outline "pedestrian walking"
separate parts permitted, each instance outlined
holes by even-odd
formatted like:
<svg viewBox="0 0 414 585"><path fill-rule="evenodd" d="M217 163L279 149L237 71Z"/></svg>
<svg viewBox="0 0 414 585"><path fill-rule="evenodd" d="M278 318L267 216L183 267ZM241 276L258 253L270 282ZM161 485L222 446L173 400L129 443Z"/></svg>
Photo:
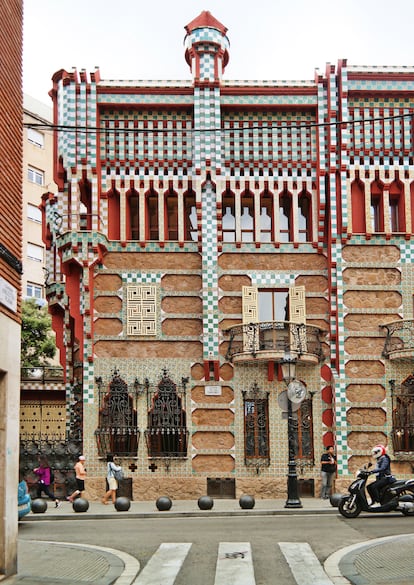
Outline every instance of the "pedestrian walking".
<svg viewBox="0 0 414 585"><path fill-rule="evenodd" d="M86 476L86 472L85 463L86 459L84 455L80 455L78 461L74 467L76 480L77 488L67 499L71 502L77 497L81 497L82 493L86 487L84 483Z"/></svg>
<svg viewBox="0 0 414 585"><path fill-rule="evenodd" d="M113 504L115 504L116 498L116 492L118 488L118 479L122 473L122 468L114 463L114 458L112 454L107 454L107 479L109 488L102 499L102 503L106 505L110 496Z"/></svg>
<svg viewBox="0 0 414 585"><path fill-rule="evenodd" d="M40 498L43 491L49 498L55 502L55 508L59 507L61 503L58 498L56 498L51 488L53 476L46 456L42 455L38 459L39 463L39 467L33 470L38 477L37 490L37 497Z"/></svg>
<svg viewBox="0 0 414 585"><path fill-rule="evenodd" d="M331 444L326 447L326 451L321 457L321 493L320 497L323 499L328 499L331 493L334 475L335 475L337 466L336 460L336 456L334 454L334 448Z"/></svg>

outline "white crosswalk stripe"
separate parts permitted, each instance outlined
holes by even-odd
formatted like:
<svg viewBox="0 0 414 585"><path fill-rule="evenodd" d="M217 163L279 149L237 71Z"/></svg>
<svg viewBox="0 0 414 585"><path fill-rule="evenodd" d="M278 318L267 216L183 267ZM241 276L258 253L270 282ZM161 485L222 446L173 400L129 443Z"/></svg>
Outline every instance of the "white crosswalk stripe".
<svg viewBox="0 0 414 585"><path fill-rule="evenodd" d="M219 547L218 556L216 568L215 585L255 585L254 571L250 543L246 542L220 542Z"/></svg>
<svg viewBox="0 0 414 585"><path fill-rule="evenodd" d="M313 551L308 543L298 543L278 542L279 546L289 565L293 575L296 581L297 585L308 585L312 582L312 585L333 585L332 581L327 576Z"/></svg>
<svg viewBox="0 0 414 585"><path fill-rule="evenodd" d="M162 543L133 583L135 585L173 585L178 574L191 547L191 543Z"/></svg>
<svg viewBox="0 0 414 585"><path fill-rule="evenodd" d="M252 552L250 542L219 542L214 585L256 585ZM174 585L177 576L192 546L192 543L162 543L135 580L131 581L131 585ZM279 542L278 544L289 566L293 577L297 585L333 585L332 581L328 578L315 554L308 543ZM277 579L271 583L277 583Z"/></svg>

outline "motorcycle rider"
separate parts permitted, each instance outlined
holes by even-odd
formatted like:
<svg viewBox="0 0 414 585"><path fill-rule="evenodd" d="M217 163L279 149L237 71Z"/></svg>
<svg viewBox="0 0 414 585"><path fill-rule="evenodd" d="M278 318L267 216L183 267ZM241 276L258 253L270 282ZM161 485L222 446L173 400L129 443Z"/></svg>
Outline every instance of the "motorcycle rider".
<svg viewBox="0 0 414 585"><path fill-rule="evenodd" d="M376 459L376 465L374 469L370 471L370 474L376 474L377 478L376 480L367 486L367 490L371 498L371 505L378 504L380 503L380 497L379 493L381 488L392 482L393 478L391 471L391 462L390 458L386 453L386 449L384 445L378 444L373 447L371 452L374 459Z"/></svg>

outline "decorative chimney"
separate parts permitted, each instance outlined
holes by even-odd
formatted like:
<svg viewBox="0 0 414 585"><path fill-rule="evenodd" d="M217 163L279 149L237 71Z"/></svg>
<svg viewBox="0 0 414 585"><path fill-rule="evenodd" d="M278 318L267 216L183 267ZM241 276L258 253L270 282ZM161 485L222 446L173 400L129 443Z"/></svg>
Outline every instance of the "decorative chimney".
<svg viewBox="0 0 414 585"><path fill-rule="evenodd" d="M187 33L185 39L185 58L190 67L193 77L194 82L201 84L219 82L222 78L226 66L229 60L229 41L226 35L227 28L214 18L209 11L203 11L200 15L184 27Z"/></svg>

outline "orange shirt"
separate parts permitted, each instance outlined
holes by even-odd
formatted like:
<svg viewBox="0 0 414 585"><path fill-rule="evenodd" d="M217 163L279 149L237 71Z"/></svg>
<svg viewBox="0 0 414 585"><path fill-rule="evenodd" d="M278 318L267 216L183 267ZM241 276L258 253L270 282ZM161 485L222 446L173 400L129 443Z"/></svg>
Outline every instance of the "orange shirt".
<svg viewBox="0 0 414 585"><path fill-rule="evenodd" d="M83 464L83 461L78 461L74 466L76 478L83 480L86 478L86 470Z"/></svg>

